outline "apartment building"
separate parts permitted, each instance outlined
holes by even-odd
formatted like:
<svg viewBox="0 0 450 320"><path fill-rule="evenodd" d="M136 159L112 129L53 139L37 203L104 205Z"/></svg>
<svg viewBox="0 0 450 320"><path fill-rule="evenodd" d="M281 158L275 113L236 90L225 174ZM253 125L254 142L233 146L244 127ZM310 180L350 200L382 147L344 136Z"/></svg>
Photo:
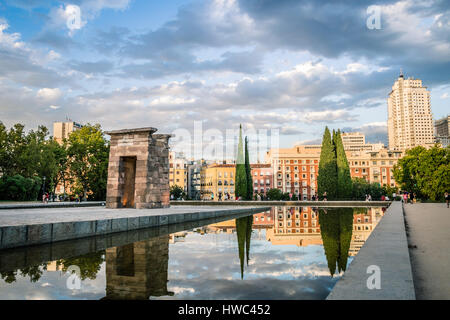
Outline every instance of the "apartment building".
<svg viewBox="0 0 450 320"><path fill-rule="evenodd" d="M83 126L76 122L70 120L65 122L53 122L53 138L57 143L62 144L64 139L68 139L70 134L82 128ZM73 189L72 183L68 181L62 181L58 183L55 189L55 194L71 194Z"/></svg>
<svg viewBox="0 0 450 320"><path fill-rule="evenodd" d="M371 183L375 182L380 184L382 186L389 186L393 187L397 186L393 174L394 165L396 165L398 161L402 156L402 152L397 150L391 151L385 148L378 151L372 152L346 152L348 163L349 161L350 172L352 177L364 178Z"/></svg>
<svg viewBox="0 0 450 320"><path fill-rule="evenodd" d="M436 142L442 145L442 147L447 147L450 143L450 115L447 116L441 119L435 121L435 142Z"/></svg>
<svg viewBox="0 0 450 320"><path fill-rule="evenodd" d="M53 125L53 138L60 144L62 144L64 139L68 139L70 134L73 132L82 128L82 125L76 122L70 121L66 121L68 122L54 122Z"/></svg>
<svg viewBox="0 0 450 320"><path fill-rule="evenodd" d="M431 111L430 92L427 88L423 86L421 80L412 78L405 79L402 72L393 85L388 98L388 128L389 150L399 150L403 151L418 146L428 147L433 145L434 141L434 131Z"/></svg>
<svg viewBox="0 0 450 320"><path fill-rule="evenodd" d="M235 199L235 164L216 164L218 163L202 167L201 172L201 199L205 199L207 200L211 199L211 195L213 194L214 200L218 200L220 196L224 200L224 195L229 194L231 200Z"/></svg>
<svg viewBox="0 0 450 320"><path fill-rule="evenodd" d="M253 184L253 193L262 195L266 196L268 190L273 189L273 170L270 164L251 164L251 169Z"/></svg>
<svg viewBox="0 0 450 320"><path fill-rule="evenodd" d="M384 144L382 143L367 144L365 138L365 134L358 132L342 132L341 135L344 148L345 151L378 151L383 148L384 148Z"/></svg>
<svg viewBox="0 0 450 320"><path fill-rule="evenodd" d="M283 192L291 193L295 199L308 200L313 196L317 194L317 184L318 168L320 159L321 145L299 145L292 148L282 149L272 149L266 153L265 162L271 165L273 169L274 178L274 187L279 189Z"/></svg>
<svg viewBox="0 0 450 320"><path fill-rule="evenodd" d="M169 151L169 186L171 187L175 185L181 187L186 194L188 191L188 169L187 171L188 162L182 153L177 153L173 151Z"/></svg>

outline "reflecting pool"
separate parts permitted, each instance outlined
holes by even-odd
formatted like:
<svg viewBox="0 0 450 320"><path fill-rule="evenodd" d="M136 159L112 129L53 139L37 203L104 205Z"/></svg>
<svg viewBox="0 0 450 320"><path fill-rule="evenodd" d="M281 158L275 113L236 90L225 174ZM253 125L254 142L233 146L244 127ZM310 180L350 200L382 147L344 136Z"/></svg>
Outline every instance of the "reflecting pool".
<svg viewBox="0 0 450 320"><path fill-rule="evenodd" d="M297 299L325 299L383 215L386 208L346 208L274 207L269 211L248 216L242 215L232 220L199 222L194 228L165 229L157 228L146 231L134 231L98 239L86 239L47 246L31 247L13 251L0 251L0 299Z"/></svg>

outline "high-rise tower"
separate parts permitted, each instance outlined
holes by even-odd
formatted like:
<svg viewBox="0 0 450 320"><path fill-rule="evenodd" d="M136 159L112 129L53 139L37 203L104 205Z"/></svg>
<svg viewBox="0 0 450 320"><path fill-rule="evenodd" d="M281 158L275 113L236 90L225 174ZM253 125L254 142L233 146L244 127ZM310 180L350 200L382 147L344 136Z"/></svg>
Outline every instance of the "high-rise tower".
<svg viewBox="0 0 450 320"><path fill-rule="evenodd" d="M422 80L411 78L405 79L402 72L394 84L388 98L388 127L389 149L394 150L404 150L419 146L427 147L433 145L434 139L434 130L431 111L430 94L426 87L422 86Z"/></svg>

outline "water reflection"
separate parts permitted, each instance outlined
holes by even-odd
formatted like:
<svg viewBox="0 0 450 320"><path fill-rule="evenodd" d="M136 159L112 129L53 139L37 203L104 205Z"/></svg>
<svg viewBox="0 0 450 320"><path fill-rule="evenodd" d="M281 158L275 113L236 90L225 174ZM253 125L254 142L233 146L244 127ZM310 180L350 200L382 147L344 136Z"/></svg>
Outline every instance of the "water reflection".
<svg viewBox="0 0 450 320"><path fill-rule="evenodd" d="M244 271L244 259L246 256L247 267L250 257L250 245L252 229L253 221L253 216L239 218L235 220L237 237L239 251L239 255L241 275L241 279L243 279ZM246 254L244 258L244 248Z"/></svg>
<svg viewBox="0 0 450 320"><path fill-rule="evenodd" d="M174 295L167 290L168 274L169 246L169 235L165 235L154 239L134 243L123 246L106 249L106 294L105 299L129 299L138 300L147 299L151 296L160 297L158 296Z"/></svg>
<svg viewBox="0 0 450 320"><path fill-rule="evenodd" d="M383 208L353 208L321 209L306 207L273 207L270 211L236 219L211 224L186 231L159 234L142 241L122 241L123 244L79 256L62 258L57 260L13 270L4 270L4 255L0 252L0 299L30 297L44 286L55 286L54 292L49 290L48 299L82 298L97 299L206 299L323 299L362 246L385 212ZM66 271L72 265L80 266L80 277L84 285L82 291L74 292L65 287ZM51 276L52 271L60 271L59 278Z"/></svg>

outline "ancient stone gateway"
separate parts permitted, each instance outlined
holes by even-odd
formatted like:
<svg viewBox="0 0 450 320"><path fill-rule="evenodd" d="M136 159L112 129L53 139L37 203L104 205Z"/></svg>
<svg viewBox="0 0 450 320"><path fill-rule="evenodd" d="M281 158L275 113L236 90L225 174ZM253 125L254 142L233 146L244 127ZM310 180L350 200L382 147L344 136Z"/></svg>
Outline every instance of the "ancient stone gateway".
<svg viewBox="0 0 450 320"><path fill-rule="evenodd" d="M111 136L108 172L106 207L111 208L156 208L169 207L170 194L169 185L169 149L168 142L171 135L167 134L154 134L157 130L156 128L149 127L145 128L128 129L105 132Z"/></svg>

